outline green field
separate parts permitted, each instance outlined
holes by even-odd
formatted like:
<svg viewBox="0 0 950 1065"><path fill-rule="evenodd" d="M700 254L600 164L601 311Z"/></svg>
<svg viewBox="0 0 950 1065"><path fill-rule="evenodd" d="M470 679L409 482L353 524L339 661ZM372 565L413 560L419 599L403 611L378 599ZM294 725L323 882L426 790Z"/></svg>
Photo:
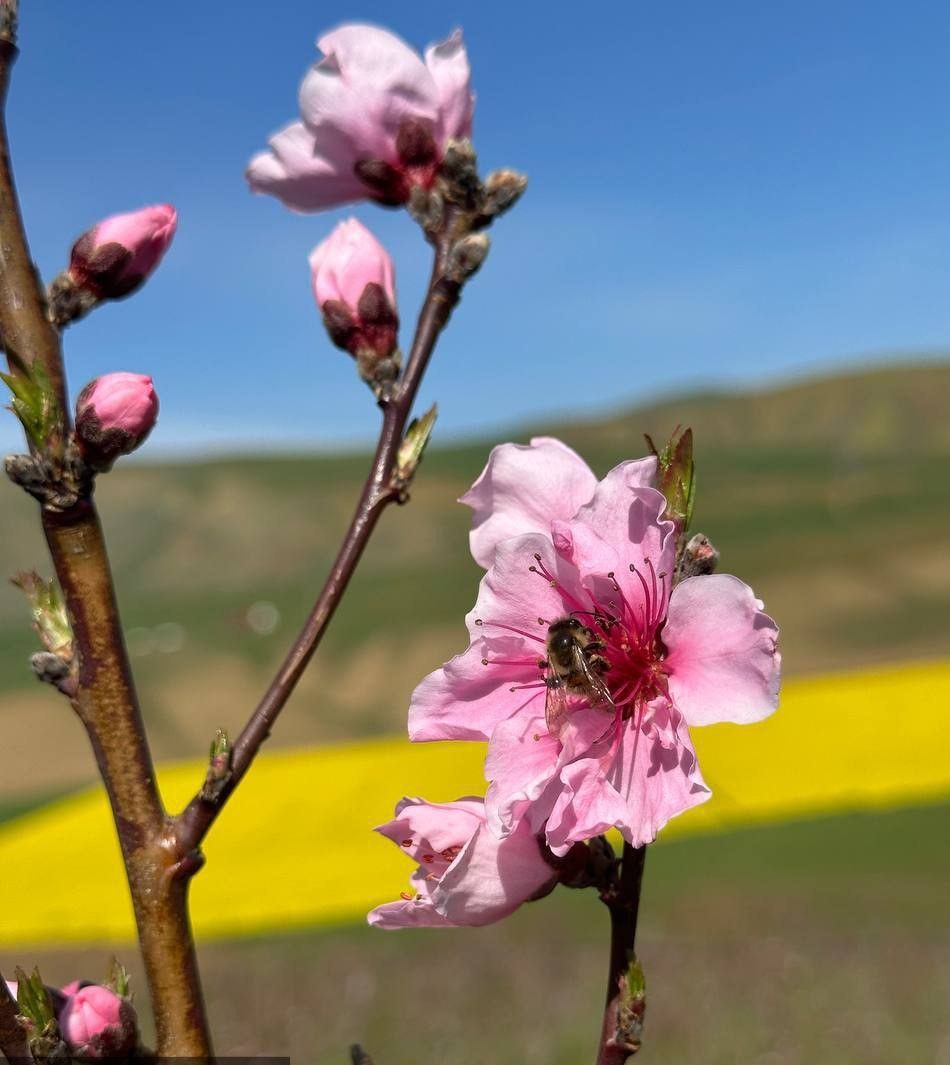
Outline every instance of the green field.
<svg viewBox="0 0 950 1065"><path fill-rule="evenodd" d="M639 943L649 985L646 1039L640 1062L688 1065L943 1065L950 1040L950 929L946 917L950 805L879 814L843 816L657 845L648 856ZM293 1062L346 1063L346 1046L358 1038L374 1051L377 1065L476 1065L571 1065L592 1060L606 967L606 914L592 893L561 890L498 925L478 930L387 933L359 927L207 946L200 952L221 1053L291 1054ZM33 954L47 979L57 982L105 970L108 952ZM348 869L341 876L372 875L370 869ZM124 956L142 986L137 959ZM0 970L13 961L0 951Z"/></svg>

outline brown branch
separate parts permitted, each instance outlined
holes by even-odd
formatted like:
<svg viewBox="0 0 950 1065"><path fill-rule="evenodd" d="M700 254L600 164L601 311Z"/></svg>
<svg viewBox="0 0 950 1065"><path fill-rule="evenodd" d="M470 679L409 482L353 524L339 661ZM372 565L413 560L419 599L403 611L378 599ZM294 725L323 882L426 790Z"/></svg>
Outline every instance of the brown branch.
<svg viewBox="0 0 950 1065"><path fill-rule="evenodd" d="M607 995L596 1065L621 1065L640 1048L644 1004L642 980L635 952L635 942L646 847L634 848L625 842L619 879L612 890L601 896L610 913L611 937Z"/></svg>
<svg viewBox="0 0 950 1065"><path fill-rule="evenodd" d="M380 436L372 465L343 544L314 607L279 670L233 746L231 757L231 773L226 784L212 797L199 791L176 819L174 830L179 856L184 858L198 847L258 753L314 653L340 601L383 510L402 496L394 481L397 454L418 388L438 339L460 297L461 283L446 276L450 247L457 236L454 212L448 211L443 229L435 240L435 259L427 293L421 312L403 380L394 398L384 403Z"/></svg>
<svg viewBox="0 0 950 1065"><path fill-rule="evenodd" d="M0 130L0 239L0 331L4 350L10 362L10 373L20 373L19 365L39 362L53 386L60 409L66 418L67 407L64 374L58 334L46 318L44 290L29 254L10 161L5 118L5 104L12 66L19 52L11 40L0 38L0 112L4 113Z"/></svg>
<svg viewBox="0 0 950 1065"><path fill-rule="evenodd" d="M0 975L0 1051L11 1065L21 1065L32 1061L27 1034L17 1021L18 1008L6 985L1 972Z"/></svg>
<svg viewBox="0 0 950 1065"><path fill-rule="evenodd" d="M159 1052L164 1056L203 1057L211 1053L186 905L187 881L178 874L178 857L166 836L166 822L127 657L101 527L92 499L84 498L64 510L43 509L42 524L69 613L79 665L79 687L72 702L88 733L111 804L127 874L156 1022ZM60 338L47 319L42 285L30 258L10 166L5 116L0 106L0 336L13 373L22 365L42 364L56 394L63 418L63 435L49 447L62 445L69 422ZM4 97L16 49L0 38L0 103Z"/></svg>

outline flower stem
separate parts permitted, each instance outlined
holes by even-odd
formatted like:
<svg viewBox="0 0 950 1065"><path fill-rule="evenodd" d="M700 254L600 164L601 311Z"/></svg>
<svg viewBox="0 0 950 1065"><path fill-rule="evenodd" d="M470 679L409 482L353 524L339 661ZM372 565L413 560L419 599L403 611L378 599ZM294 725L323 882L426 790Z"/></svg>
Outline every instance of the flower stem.
<svg viewBox="0 0 950 1065"><path fill-rule="evenodd" d="M232 747L230 780L212 799L198 792L174 822L177 853L183 858L198 847L253 761L313 655L343 595L383 510L391 503L403 501L402 491L394 480L398 450L420 384L436 343L460 297L461 283L447 277L448 255L453 242L457 238L455 213L449 209L440 233L433 239L435 257L428 289L419 317L403 380L392 399L382 402L383 419L374 459L353 517L338 554L317 601L277 673Z"/></svg>
<svg viewBox="0 0 950 1065"><path fill-rule="evenodd" d="M167 845L166 822L126 652L101 525L92 499L83 495L72 505L59 510L43 508L42 523L57 575L64 594L79 665L79 683L71 702L88 734L113 813L127 875L157 1029L159 1053L164 1056L208 1057L211 1049L186 905L187 879L177 875L177 854ZM47 319L43 289L30 257L11 170L4 110L0 105L0 336L13 374L39 363L49 381L60 411L59 441L48 440L48 447L62 446L69 424L60 336ZM4 101L15 47L0 37L0 104Z"/></svg>
<svg viewBox="0 0 950 1065"><path fill-rule="evenodd" d="M642 975L635 951L635 942L646 847L635 848L624 842L620 875L612 889L600 896L610 912L611 932L607 995L596 1065L621 1065L640 1048L645 1001Z"/></svg>

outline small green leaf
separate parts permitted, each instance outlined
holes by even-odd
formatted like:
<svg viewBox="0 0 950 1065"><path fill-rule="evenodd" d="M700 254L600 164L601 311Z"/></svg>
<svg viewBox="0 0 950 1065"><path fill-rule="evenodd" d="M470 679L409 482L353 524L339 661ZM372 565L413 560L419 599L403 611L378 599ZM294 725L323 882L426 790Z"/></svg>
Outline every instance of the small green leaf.
<svg viewBox="0 0 950 1065"><path fill-rule="evenodd" d="M17 1002L19 1014L27 1020L34 1033L46 1033L50 1026L55 1026L55 1014L51 997L42 979L38 967L34 968L33 974L28 977L22 968L16 967L15 974L17 985Z"/></svg>
<svg viewBox="0 0 950 1065"><path fill-rule="evenodd" d="M621 979L620 998L618 1005L616 1043L630 1054L636 1053L642 1046L643 1029L646 1004L646 989L645 976L638 957L633 953L627 971Z"/></svg>
<svg viewBox="0 0 950 1065"><path fill-rule="evenodd" d="M695 474L693 454L693 436L691 428L682 429L678 426L661 452L657 450L648 434L646 440L657 460L657 486L668 502L663 517L676 523L678 534L682 537L688 528L692 519L695 491Z"/></svg>
<svg viewBox="0 0 950 1065"><path fill-rule="evenodd" d="M33 625L43 645L47 650L68 660L72 658L72 642L73 638L65 604L62 598L58 584L52 579L46 581L34 571L22 571L11 578L11 582L23 591L30 605Z"/></svg>
<svg viewBox="0 0 950 1065"><path fill-rule="evenodd" d="M115 993L121 997L131 1001L132 997L130 976L128 971L114 956L111 960L109 975L106 986L112 989Z"/></svg>
<svg viewBox="0 0 950 1065"><path fill-rule="evenodd" d="M396 465L396 480L404 486L411 481L423 456L437 418L437 404L433 405L427 412L411 422L399 447Z"/></svg>
<svg viewBox="0 0 950 1065"><path fill-rule="evenodd" d="M37 362L27 367L20 359L13 359L13 363L20 371L16 374L0 373L0 378L10 390L12 397L10 408L20 421L30 441L37 449L42 450L62 425L62 419L55 393L48 375L43 367Z"/></svg>

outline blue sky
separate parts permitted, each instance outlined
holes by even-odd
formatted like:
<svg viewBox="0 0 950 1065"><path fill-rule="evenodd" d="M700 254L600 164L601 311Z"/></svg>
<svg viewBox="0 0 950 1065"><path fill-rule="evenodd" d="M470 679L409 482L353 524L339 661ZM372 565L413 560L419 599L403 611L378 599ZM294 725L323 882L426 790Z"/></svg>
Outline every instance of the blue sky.
<svg viewBox="0 0 950 1065"><path fill-rule="evenodd" d="M346 20L387 24L419 48L461 24L469 47L478 99L474 136L484 169L505 164L527 172L532 184L520 206L493 229L494 248L446 333L421 398L439 401L443 435L498 429L552 413L577 415L703 385L759 382L896 352L933 351L950 342L950 144L948 129L950 8L941 3L710 3L581 5L497 2L385 4L169 0L160 6L114 1L22 0L21 47L8 107L14 161L35 257L47 278L62 266L72 239L101 216L156 201L172 201L180 213L179 236L157 275L134 298L100 310L66 334L72 391L95 374L120 368L154 374L163 411L148 451L351 443L375 437L377 415L349 360L326 341L309 292L307 254L341 216L355 212L385 241L395 258L406 346L428 268L428 250L407 216L373 207L303 217L247 192L242 173L247 159L296 112L296 91L320 32ZM0 446L19 441L12 416L2 416Z"/></svg>

